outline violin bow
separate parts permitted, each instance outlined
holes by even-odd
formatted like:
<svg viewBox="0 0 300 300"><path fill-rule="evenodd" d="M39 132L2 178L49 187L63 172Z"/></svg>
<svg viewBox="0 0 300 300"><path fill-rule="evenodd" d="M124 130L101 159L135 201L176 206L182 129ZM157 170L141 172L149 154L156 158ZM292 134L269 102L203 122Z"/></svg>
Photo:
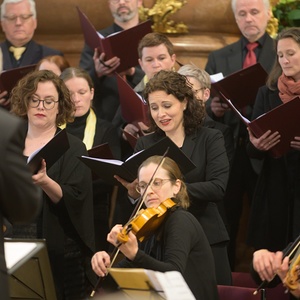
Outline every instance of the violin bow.
<svg viewBox="0 0 300 300"><path fill-rule="evenodd" d="M286 257L291 257L298 248L300 245L300 235L299 235L292 244L289 245L283 252L283 259ZM264 280L253 293L253 295L256 295L259 291L260 290L266 288L270 282L266 280ZM276 274L275 274L272 280L271 281L275 278Z"/></svg>
<svg viewBox="0 0 300 300"><path fill-rule="evenodd" d="M151 177L150 181L148 182L144 191L136 205L129 219L130 220L136 216L144 203L145 199L148 189L151 185L153 182L155 178L154 177L158 170L163 164L166 156L169 150L169 146L163 155L160 162L157 166ZM111 255L112 259L111 260L110 267L109 265L108 270L114 263L119 253L119 247L121 243L116 247L115 247ZM100 277L99 278L95 286L90 295L91 298L95 295L96 291L99 287L101 283L107 275L106 273L106 276Z"/></svg>

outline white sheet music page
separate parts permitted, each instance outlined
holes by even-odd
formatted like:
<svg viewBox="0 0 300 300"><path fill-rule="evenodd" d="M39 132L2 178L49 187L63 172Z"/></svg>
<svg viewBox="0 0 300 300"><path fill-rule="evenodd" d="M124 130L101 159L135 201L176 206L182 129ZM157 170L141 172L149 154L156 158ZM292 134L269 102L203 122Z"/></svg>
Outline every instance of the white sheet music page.
<svg viewBox="0 0 300 300"><path fill-rule="evenodd" d="M163 272L154 271L155 276L157 281L159 282L159 286L161 287L164 292L164 295L167 300L196 300L190 289L184 279L181 273L177 271L171 271L163 273ZM151 274L147 273L149 278L153 284L153 273ZM156 286L158 285L156 282Z"/></svg>
<svg viewBox="0 0 300 300"><path fill-rule="evenodd" d="M13 242L15 243L4 242L5 256L6 263L7 267L7 269L11 269L14 266L22 259L32 252L37 246L37 244L36 243L22 242Z"/></svg>

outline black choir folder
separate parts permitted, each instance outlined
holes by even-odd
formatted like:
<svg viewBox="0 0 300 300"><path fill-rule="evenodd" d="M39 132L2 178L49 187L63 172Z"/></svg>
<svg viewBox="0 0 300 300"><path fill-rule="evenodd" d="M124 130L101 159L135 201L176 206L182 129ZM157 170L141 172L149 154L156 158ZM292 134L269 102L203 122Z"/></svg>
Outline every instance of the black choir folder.
<svg viewBox="0 0 300 300"><path fill-rule="evenodd" d="M253 105L255 101L257 92L260 86L265 85L268 74L260 64L260 62L254 65L231 74L224 78L215 82L212 81L211 87L213 96L221 95L221 100L223 99L222 94L229 99L230 99L236 108L240 109L248 105Z"/></svg>
<svg viewBox="0 0 300 300"><path fill-rule="evenodd" d="M131 123L137 126L137 122L142 122L146 125L149 125L148 112L148 106L144 99L131 88L131 87L120 75L116 74L117 83L118 87L120 104L121 108L122 115L127 123Z"/></svg>
<svg viewBox="0 0 300 300"><path fill-rule="evenodd" d="M69 142L65 128L56 134L47 144L33 153L28 157L27 164L33 174L36 174L40 168L42 160L45 159L48 171L54 163L69 149Z"/></svg>
<svg viewBox="0 0 300 300"><path fill-rule="evenodd" d="M150 20L141 23L136 26L110 35L106 37L100 35L84 13L77 7L78 12L81 25L84 37L85 43L92 49L98 48L99 53L105 52L105 60L111 59L116 56L120 58L120 64L116 71L117 72L122 72L131 68L138 64L138 52L137 50L139 42L146 34L152 32L151 25L152 25Z"/></svg>
<svg viewBox="0 0 300 300"><path fill-rule="evenodd" d="M98 145L88 150L88 154L91 158L92 157L107 159L113 159L113 155L110 148L108 143L104 143L99 145Z"/></svg>
<svg viewBox="0 0 300 300"><path fill-rule="evenodd" d="M137 177L137 171L141 163L149 157L155 155L163 155L168 149L167 156L176 161L180 168L183 174L187 173L195 167L194 163L167 137L165 137L155 144L148 148L134 154L130 157L124 162L118 160L94 158L96 157L81 156L80 159L100 178L105 181L114 185L116 184L121 185L114 177L114 175L117 175L129 182L134 181Z"/></svg>
<svg viewBox="0 0 300 300"><path fill-rule="evenodd" d="M300 128L299 124L300 116L300 98L298 97L286 103L280 105L275 108L251 121L250 121L241 114L229 99L228 99L223 95L224 98L228 104L238 115L242 120L251 130L254 135L258 138L262 135L268 130L270 130L273 132L277 131L281 134L280 142L269 150L270 154L275 158L279 158L291 149L290 143L294 138L296 136L300 137Z"/></svg>
<svg viewBox="0 0 300 300"><path fill-rule="evenodd" d="M12 90L19 80L27 74L35 69L36 65L28 65L30 66L21 67L2 71L0 75L0 92L7 91L9 95L11 91Z"/></svg>

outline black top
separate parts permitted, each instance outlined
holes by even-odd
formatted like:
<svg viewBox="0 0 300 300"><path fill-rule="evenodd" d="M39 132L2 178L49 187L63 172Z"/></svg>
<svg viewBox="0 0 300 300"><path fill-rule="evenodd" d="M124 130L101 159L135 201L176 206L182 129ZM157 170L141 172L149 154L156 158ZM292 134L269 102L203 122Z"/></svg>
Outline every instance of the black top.
<svg viewBox="0 0 300 300"><path fill-rule="evenodd" d="M175 270L181 272L189 287L197 299L214 300L218 299L217 285L214 270L214 262L210 246L201 226L194 216L181 208L177 208L175 211L171 212L164 224L156 234L151 236L148 240L142 243L133 262L125 259L119 263L117 267L126 267L150 269L162 272L171 271Z"/></svg>

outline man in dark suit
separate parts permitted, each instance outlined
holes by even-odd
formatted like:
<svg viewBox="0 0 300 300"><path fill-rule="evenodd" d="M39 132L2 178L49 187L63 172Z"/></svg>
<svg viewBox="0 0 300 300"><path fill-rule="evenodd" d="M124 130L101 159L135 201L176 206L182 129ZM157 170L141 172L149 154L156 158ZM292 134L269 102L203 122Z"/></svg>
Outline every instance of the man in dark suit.
<svg viewBox="0 0 300 300"><path fill-rule="evenodd" d="M0 223L0 281L1 299L6 300L10 299L8 288L8 281L4 253L4 247L3 238L6 228L3 223L3 216L13 223L21 223L31 221L37 214L41 205L41 191L32 182L31 175L26 165L26 161L23 155L23 151L26 134L23 121L19 120L0 108L0 128L2 128L0 135Z"/></svg>
<svg viewBox="0 0 300 300"><path fill-rule="evenodd" d="M0 44L3 63L0 70L6 70L38 63L43 57L50 55L64 55L59 51L36 43L33 39L34 32L37 26L36 11L34 0L4 0L1 6L1 24L6 40ZM9 103L5 96L7 96L7 91L0 91L0 104L6 107Z"/></svg>
<svg viewBox="0 0 300 300"><path fill-rule="evenodd" d="M122 125L113 121L120 120L118 117L114 120L115 115L119 106L119 96L116 78L112 76L120 63L120 59L118 57L114 57L108 60L105 60L105 53L99 53L93 49L86 45L85 45L80 57L80 67L88 71L94 82L95 93L93 105L96 110L97 115L103 119L113 122L116 127ZM134 27L139 24L139 19L138 10L142 3L142 0L109 0L108 2L110 10L114 19L114 23L110 26L104 29L99 31L103 36L107 36L113 33ZM134 88L142 79L144 75L143 71L137 66L126 71L125 74L127 82Z"/></svg>
<svg viewBox="0 0 300 300"><path fill-rule="evenodd" d="M247 66L245 64L246 57L250 54L247 45L253 43L255 44L255 61L260 63L267 72L270 72L276 57L273 45L273 40L266 32L267 23L271 16L271 13L269 0L232 0L232 7L237 24L242 34L241 38L236 42L209 54L208 60L205 69L211 75L221 72L226 76ZM259 166L250 161L245 149L245 143L248 137L246 127L229 107L221 103L219 98L216 97L207 102L207 113L215 120L228 125L232 128L234 136L234 146L235 150L233 162L224 202L226 212L229 223L231 241L229 247L229 253L232 269L234 269L235 259L235 248L236 238L239 227L240 216L242 211L243 200L245 193L250 201L251 200L257 176L256 172L259 172ZM252 107L248 106L241 113L250 120L252 111Z"/></svg>

